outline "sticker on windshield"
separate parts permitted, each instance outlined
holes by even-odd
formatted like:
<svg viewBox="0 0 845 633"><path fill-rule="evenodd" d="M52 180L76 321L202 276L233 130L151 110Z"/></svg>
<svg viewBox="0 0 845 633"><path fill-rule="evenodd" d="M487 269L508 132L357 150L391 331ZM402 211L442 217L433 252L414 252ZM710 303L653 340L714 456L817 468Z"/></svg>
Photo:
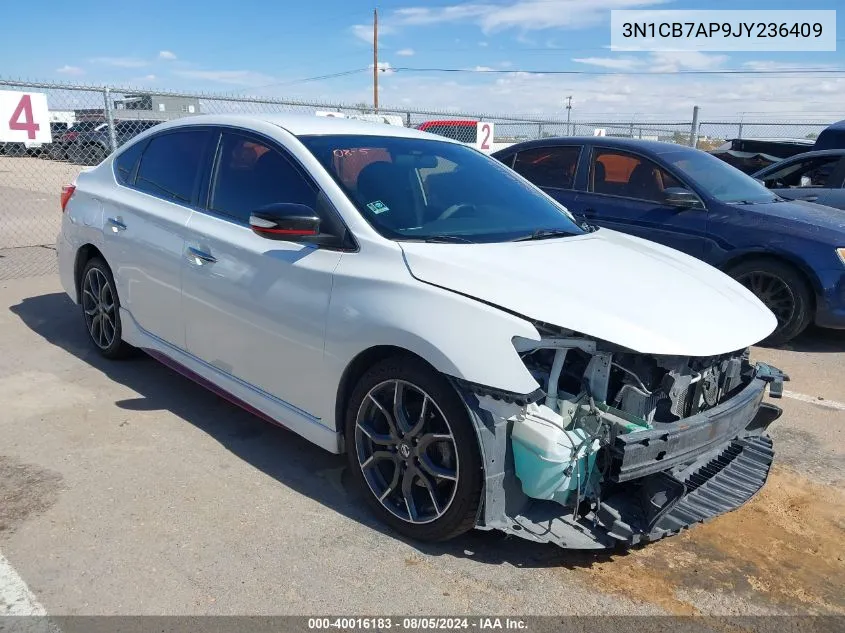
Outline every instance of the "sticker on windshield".
<svg viewBox="0 0 845 633"><path fill-rule="evenodd" d="M367 207L375 214L380 214L389 211L389 208L383 203L379 200L372 202L367 204Z"/></svg>

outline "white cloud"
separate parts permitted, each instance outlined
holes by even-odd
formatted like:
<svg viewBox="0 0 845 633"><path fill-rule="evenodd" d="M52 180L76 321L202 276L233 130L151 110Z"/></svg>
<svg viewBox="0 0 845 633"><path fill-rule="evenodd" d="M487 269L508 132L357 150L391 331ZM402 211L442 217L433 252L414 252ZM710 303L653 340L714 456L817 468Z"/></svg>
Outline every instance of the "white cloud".
<svg viewBox="0 0 845 633"><path fill-rule="evenodd" d="M275 78L259 72L247 70L178 70L173 72L173 74L180 77L191 79L203 80L218 83L234 85L255 86L270 84L277 81Z"/></svg>
<svg viewBox="0 0 845 633"><path fill-rule="evenodd" d="M158 55L159 60L176 60L177 56L172 52L168 50L161 50Z"/></svg>
<svg viewBox="0 0 845 633"><path fill-rule="evenodd" d="M395 74L395 71L389 62L378 62L378 68L381 74L385 74L390 75ZM371 64L367 67L371 70L373 69L373 64Z"/></svg>
<svg viewBox="0 0 845 633"><path fill-rule="evenodd" d="M653 52L641 57L598 57L572 58L574 62L608 69L612 71L634 71L664 73L683 71L709 71L721 69L730 58L726 55L718 54L711 54L689 51L682 52Z"/></svg>
<svg viewBox="0 0 845 633"><path fill-rule="evenodd" d="M572 61L579 63L584 64L617 70L631 70L637 67L641 64L640 60L629 58L616 58L594 57L586 58L573 58Z"/></svg>
<svg viewBox="0 0 845 633"><path fill-rule="evenodd" d="M80 67L68 65L64 65L63 67L57 68L55 72L62 74L76 76L84 74L85 71Z"/></svg>
<svg viewBox="0 0 845 633"><path fill-rule="evenodd" d="M672 0L592 0L588 4L581 0L519 0L503 4L476 2L437 7L412 7L399 9L385 17L389 24L399 26L420 26L469 21L476 22L486 33L514 28L526 31L554 28L582 28L609 20L609 11L615 9L630 9L659 5Z"/></svg>
<svg viewBox="0 0 845 633"><path fill-rule="evenodd" d="M415 53L414 49L409 48L404 48L399 50L394 53L398 56L407 57L413 56Z"/></svg>
<svg viewBox="0 0 845 633"><path fill-rule="evenodd" d="M689 75L659 74L591 76L534 75L520 72L467 74L454 81L443 76L397 72L381 85L382 107L411 104L415 107L469 113L505 114L511 116L533 116L565 121L564 96L573 95L572 121L625 121L625 130L629 121L690 121L694 104L700 106L702 120L740 119L740 112L755 111L753 118L774 120L836 118L832 111L841 111L841 95L845 90L845 77L796 76L776 79L743 75ZM362 75L352 84L310 84L302 86L297 98L353 103L370 100L371 96L371 78ZM536 134L536 125L502 124L502 134ZM709 125L702 130L705 135L736 134L736 127ZM774 127L760 130L760 134L776 136L792 129ZM643 70L647 71L651 57L642 53ZM549 125L548 132L563 133L565 124L558 128ZM643 125L643 134L655 134L647 125ZM288 87L279 96L293 97ZM776 114L789 109L790 115Z"/></svg>
<svg viewBox="0 0 845 633"><path fill-rule="evenodd" d="M369 44L372 44L373 40L373 24L357 24L350 27L350 29L353 35L360 40ZM395 28L389 24L385 23L384 24L380 23L378 28L379 36L391 34L395 32Z"/></svg>
<svg viewBox="0 0 845 633"><path fill-rule="evenodd" d="M748 70L760 71L758 70L768 71L787 70L791 71L809 68L818 69L835 69L838 67L833 64L799 63L788 63L766 60L768 61L747 61L741 65Z"/></svg>
<svg viewBox="0 0 845 633"><path fill-rule="evenodd" d="M490 5L469 3L462 5L446 6L433 8L423 7L414 7L398 9L391 14L390 18L403 25L425 25L461 21L482 16L490 9Z"/></svg>
<svg viewBox="0 0 845 633"><path fill-rule="evenodd" d="M472 69L476 72L489 72L495 70L491 67L487 66L476 66Z"/></svg>
<svg viewBox="0 0 845 633"><path fill-rule="evenodd" d="M153 74L149 74L139 79L142 81L154 81L158 78Z"/></svg>
<svg viewBox="0 0 845 633"><path fill-rule="evenodd" d="M675 72L681 70L718 70L730 57L726 55L716 54L708 54L696 51L685 51L683 52L654 52L650 54L650 70L660 72Z"/></svg>
<svg viewBox="0 0 845 633"><path fill-rule="evenodd" d="M147 66L148 62L142 59L131 57L97 57L90 59L90 63L107 65L116 67L129 68L137 68Z"/></svg>

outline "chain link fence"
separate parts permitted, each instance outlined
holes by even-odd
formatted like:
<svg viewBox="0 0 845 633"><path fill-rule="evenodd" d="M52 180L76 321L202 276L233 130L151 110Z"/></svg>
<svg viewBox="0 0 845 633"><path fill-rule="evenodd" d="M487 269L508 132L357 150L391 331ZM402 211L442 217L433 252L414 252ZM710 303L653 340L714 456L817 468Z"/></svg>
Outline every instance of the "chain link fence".
<svg viewBox="0 0 845 633"><path fill-rule="evenodd" d="M166 120L200 114L236 114L296 112L314 115L351 117L422 129L467 143L476 143L476 121L494 122L493 149L532 139L566 136L601 135L663 141L711 149L734 137L785 137L814 138L826 125L814 123L701 122L695 131L693 121L629 121L573 120L487 113L461 113L422 109L380 108L377 114L363 104L333 104L242 96L136 90L124 88L0 80L0 91L38 92L46 95L53 141L48 144L26 143L0 143L0 279L43 273L56 263L48 256L60 227L59 196L62 186L70 182L85 166L95 165L142 131Z"/></svg>

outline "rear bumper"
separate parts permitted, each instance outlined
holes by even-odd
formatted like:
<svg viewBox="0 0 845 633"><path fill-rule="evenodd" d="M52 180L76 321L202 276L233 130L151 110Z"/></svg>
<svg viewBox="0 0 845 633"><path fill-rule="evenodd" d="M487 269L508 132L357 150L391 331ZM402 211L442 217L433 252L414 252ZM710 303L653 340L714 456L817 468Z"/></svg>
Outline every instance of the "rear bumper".
<svg viewBox="0 0 845 633"><path fill-rule="evenodd" d="M72 246L65 237L63 231L57 235L56 244L56 251L58 262L58 268L60 281L63 289L74 303L78 303L77 291L74 276L74 269L76 253ZM67 220L63 216L63 222Z"/></svg>
<svg viewBox="0 0 845 633"><path fill-rule="evenodd" d="M820 327L839 329L845 329L845 269L822 271L818 274L821 285L821 293L817 295L816 301L817 303L815 319L815 324Z"/></svg>

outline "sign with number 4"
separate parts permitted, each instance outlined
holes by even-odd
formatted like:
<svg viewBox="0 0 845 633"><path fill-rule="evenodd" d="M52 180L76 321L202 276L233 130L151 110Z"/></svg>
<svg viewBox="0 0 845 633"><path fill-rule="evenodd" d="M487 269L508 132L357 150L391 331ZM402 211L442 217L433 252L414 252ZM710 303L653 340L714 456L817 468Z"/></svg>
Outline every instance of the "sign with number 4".
<svg viewBox="0 0 845 633"><path fill-rule="evenodd" d="M25 143L48 143L52 142L47 101L46 95L42 93L31 93L4 91L0 90L0 142Z"/></svg>

